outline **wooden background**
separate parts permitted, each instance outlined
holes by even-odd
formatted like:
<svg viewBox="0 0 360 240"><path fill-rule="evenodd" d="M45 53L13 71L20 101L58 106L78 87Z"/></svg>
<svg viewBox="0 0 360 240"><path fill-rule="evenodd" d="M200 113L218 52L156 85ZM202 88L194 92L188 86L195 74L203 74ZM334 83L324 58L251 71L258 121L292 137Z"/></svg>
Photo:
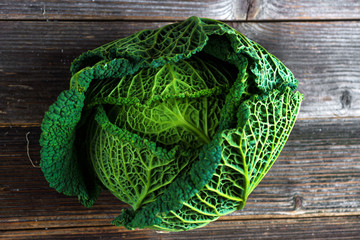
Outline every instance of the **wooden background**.
<svg viewBox="0 0 360 240"><path fill-rule="evenodd" d="M206 0L199 1L183 0L176 1L114 0L46 0L0 0L0 239L329 239L360 239L360 0ZM29 153L35 165L39 164L39 146L40 124L44 113L60 92L68 87L70 65L72 60L82 52L145 28L153 29L193 15L223 20L273 53L291 69L299 80L299 89L306 97L298 120L290 138L277 162L250 197L245 209L224 217L202 229L178 233L166 233L147 230L130 231L112 226L109 222L126 206L110 194L104 192L94 206L88 209L81 206L76 198L63 196L50 189L39 168L32 166L27 156L26 134L29 133Z"/></svg>

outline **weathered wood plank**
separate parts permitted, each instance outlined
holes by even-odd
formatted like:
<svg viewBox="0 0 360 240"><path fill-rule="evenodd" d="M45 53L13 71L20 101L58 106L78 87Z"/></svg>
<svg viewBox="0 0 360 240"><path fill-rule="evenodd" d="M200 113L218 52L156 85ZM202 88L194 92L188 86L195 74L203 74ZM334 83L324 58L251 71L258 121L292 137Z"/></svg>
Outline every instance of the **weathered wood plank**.
<svg viewBox="0 0 360 240"><path fill-rule="evenodd" d="M321 19L359 19L360 15L360 2L356 0L337 1L329 0L313 1L315 0L300 0L302 1L294 0L250 0L247 19L252 20L298 20Z"/></svg>
<svg viewBox="0 0 360 240"><path fill-rule="evenodd" d="M44 113L60 92L68 88L69 74L69 68L72 60L81 53L118 38L124 37L145 28L154 29L167 23L160 22L35 22L0 22L0 99L0 124L32 124L39 125ZM299 90L306 95L299 117L303 119L310 118L348 117L360 117L360 69L358 65L360 58L359 52L360 44L360 22L348 22L262 23L238 23L232 22L230 24L253 40L261 44L285 63L294 73L299 80Z"/></svg>
<svg viewBox="0 0 360 240"><path fill-rule="evenodd" d="M284 149L279 158L268 174L250 196L244 210L235 212L221 219L230 221L259 219L337 216L352 215L360 215L360 144L359 139L360 119L338 120L304 120L298 121ZM40 134L39 128L0 128L0 155L2 160L0 164L0 230L9 230L95 226L108 225L111 221L126 205L105 191L92 208L84 208L78 203L76 198L64 196L49 188L39 168L33 168L27 156L25 135L29 131L29 153L35 165L39 165L39 152L40 148L37 142Z"/></svg>
<svg viewBox="0 0 360 240"><path fill-rule="evenodd" d="M85 239L89 240L96 239L145 239L159 239L163 240L170 239L238 239L246 240L261 239L277 239L281 240L296 239L324 239L328 240L332 239L336 240L341 239L357 239L359 235L360 224L360 220L359 216L346 216L344 217L331 217L313 218L291 219L271 219L251 220L229 221L217 221L204 228L186 232L170 232L170 233L147 230L127 230L121 227L107 226L92 226L65 228L51 228L31 230L9 231L0 232L1 239L28 239L36 237L36 239Z"/></svg>
<svg viewBox="0 0 360 240"><path fill-rule="evenodd" d="M174 1L151 1L141 0L137 1L127 0L100 1L96 0L60 1L51 0L46 1L34 0L30 2L25 0L7 0L0 2L0 19L21 19L44 20L72 20L76 19L83 20L150 20L181 20L194 15L202 17L214 18L220 20L281 20L326 19L358 19L360 14L360 5L359 1L351 0L344 0L340 1L326 0L319 1L307 0L298 1L296 0L250 0L246 1L238 0L223 0L219 1L213 0L192 1L188 0Z"/></svg>
<svg viewBox="0 0 360 240"><path fill-rule="evenodd" d="M51 0L46 1L34 0L30 3L25 0L16 0L18 1L5 0L0 5L0 19L34 19L38 20L51 19L65 19L72 20L76 19L87 20L91 19L110 20L169 20L178 20L185 19L191 16L198 16L226 20L234 20L245 19L248 7L248 2L240 0L211 0L193 1L189 0L175 1L159 0L161 1L151 1L141 0L137 1L129 0L118 0L108 1L88 0L66 1Z"/></svg>

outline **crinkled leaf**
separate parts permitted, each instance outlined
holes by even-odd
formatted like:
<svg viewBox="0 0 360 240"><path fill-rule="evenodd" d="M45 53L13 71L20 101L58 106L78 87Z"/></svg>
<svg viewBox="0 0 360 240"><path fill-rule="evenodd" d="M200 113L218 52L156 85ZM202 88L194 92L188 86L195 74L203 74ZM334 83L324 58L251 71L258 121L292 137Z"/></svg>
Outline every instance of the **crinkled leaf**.
<svg viewBox="0 0 360 240"><path fill-rule="evenodd" d="M194 196L184 203L182 208L177 211L171 211L168 215L162 216L163 222L154 227L160 229L170 231L180 231L196 228L215 220L221 216L244 207L247 197L259 183L269 170L275 161L284 146L296 119L302 98L301 94L291 92L288 87L283 94L275 89L269 96L258 96L242 104L241 108L245 108L249 115L247 121L237 128L224 131L221 136L220 144L222 148L222 152L221 161L209 183Z"/></svg>
<svg viewBox="0 0 360 240"><path fill-rule="evenodd" d="M170 99L153 106L140 105L140 106L133 105L128 107L115 107L111 115L116 115L117 119L115 123L119 126L127 126L126 128L142 136L164 145L169 145L180 144L194 149L201 147L204 143L208 143L216 131L219 120L220 106L223 104L221 99L204 98L198 99L190 99L186 98L176 99Z"/></svg>
<svg viewBox="0 0 360 240"><path fill-rule="evenodd" d="M78 196L82 204L86 206L91 206L97 198L100 188L93 178L87 170L88 164L82 161L77 154L77 149L75 148L76 126L80 118L83 105L84 95L72 90L68 90L61 93L55 103L51 105L48 111L45 115L41 126L42 132L40 142L42 148L40 152L42 158L40 165L46 179L50 184L50 186L54 188L59 192L72 196Z"/></svg>
<svg viewBox="0 0 360 240"><path fill-rule="evenodd" d="M110 122L106 115L105 111L102 107L98 107L94 122L91 127L91 139L89 143L90 157L97 175L105 186L117 197L122 201L127 203L136 209L143 205L154 201L158 195L162 193L164 187L171 183L182 170L197 157L197 152L177 152L176 148L169 151L156 146L156 144L118 127Z"/></svg>
<svg viewBox="0 0 360 240"><path fill-rule="evenodd" d="M91 106L99 104L114 104L119 105L111 109L109 116L119 126L164 145L182 144L192 148L198 148L209 142L217 129L221 107L223 103L223 96L218 96L227 92L233 69L217 69L215 64L223 64L223 62L214 60L209 55L207 62L197 57L187 60L182 60L177 63L169 63L161 67L143 69L131 76L126 76L120 79L109 79L104 83L99 81L94 83L87 96L92 100ZM115 104L111 99L119 99ZM133 99L126 103L126 99Z"/></svg>
<svg viewBox="0 0 360 240"><path fill-rule="evenodd" d="M89 66L93 66L93 64L103 60L108 61L115 58L119 59L124 58L143 66L150 66L154 67L161 66L169 62L175 62L181 59L189 58L193 54L200 51L207 41L208 37L204 30L200 19L196 17L191 17L185 21L174 24L166 25L158 29L152 30L144 30L125 38L120 39L104 45L96 49L87 52L83 54L72 63L71 72L74 74L81 69Z"/></svg>
<svg viewBox="0 0 360 240"><path fill-rule="evenodd" d="M117 104L108 100L112 99L117 100L119 105L130 105L126 100L132 99L132 103L140 103L150 105L154 102L159 101L164 101L170 98L198 98L202 96L211 96L215 94L225 93L229 87L232 76L236 70L233 66L226 66L224 62L217 59L209 55L199 55L199 57L194 57L190 59L182 60L176 63L168 63L160 67L152 68L143 68L134 74L125 76L121 78L109 78L102 81L95 81L87 93L87 96L90 106L101 104ZM205 62L200 56L207 59ZM221 69L217 68L222 65Z"/></svg>

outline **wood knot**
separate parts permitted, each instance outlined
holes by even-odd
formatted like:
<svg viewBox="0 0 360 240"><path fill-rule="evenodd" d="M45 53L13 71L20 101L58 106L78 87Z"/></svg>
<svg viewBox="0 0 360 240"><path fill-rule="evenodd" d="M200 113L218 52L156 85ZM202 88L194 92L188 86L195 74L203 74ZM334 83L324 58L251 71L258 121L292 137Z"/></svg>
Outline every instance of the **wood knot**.
<svg viewBox="0 0 360 240"><path fill-rule="evenodd" d="M294 196L293 200L294 202L294 210L298 210L302 208L302 206L303 198L299 196Z"/></svg>
<svg viewBox="0 0 360 240"><path fill-rule="evenodd" d="M340 97L340 101L342 105L342 109L347 108L351 108L352 96L348 90L344 90L342 93L342 95Z"/></svg>

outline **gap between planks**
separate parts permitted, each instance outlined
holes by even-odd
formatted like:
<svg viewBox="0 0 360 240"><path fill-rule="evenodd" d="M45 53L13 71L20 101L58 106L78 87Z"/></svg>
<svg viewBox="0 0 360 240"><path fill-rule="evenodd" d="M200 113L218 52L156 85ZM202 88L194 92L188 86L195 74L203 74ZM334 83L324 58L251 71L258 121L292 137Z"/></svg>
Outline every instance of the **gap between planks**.
<svg viewBox="0 0 360 240"><path fill-rule="evenodd" d="M322 121L320 120L329 121L333 121L340 120L338 121L345 120L359 120L360 118L360 116L350 116L348 117L332 117L314 118L297 118L296 121ZM10 128L14 127L25 128L37 127L41 127L41 122L37 123L1 123L0 121L0 128Z"/></svg>
<svg viewBox="0 0 360 240"><path fill-rule="evenodd" d="M349 212L345 213L321 213L301 215L301 213L292 215L258 215L236 216L226 215L221 217L217 220L213 222L219 223L234 222L246 222L267 221L271 220L275 221L288 220L297 220L329 218L344 217L353 217L360 216L360 212ZM52 222L59 223L59 220L50 220L47 218L42 219L38 217L35 217L36 219L37 226L32 228L30 224L29 227L24 227L24 224L21 228L11 227L12 223L16 222L2 222L5 228L0 229L0 237L2 232L9 231L22 231L59 229L87 228L88 227L116 227L110 223L112 219L102 218L100 219L94 218L94 220L88 219L82 219L82 224L80 224L69 226L60 225L56 226L46 225L42 225L41 222L46 221L46 223ZM24 219L21 218L21 223L30 222L34 222L34 217L28 217ZM65 221L73 221L70 219L68 220L62 220ZM74 220L73 224L77 222ZM125 228L119 227L125 230ZM98 220L100 221L93 221Z"/></svg>
<svg viewBox="0 0 360 240"><path fill-rule="evenodd" d="M0 22L66 22L83 22L96 23L107 22L112 23L110 22L118 23L122 22L127 23L125 22L134 23L132 22L139 23L170 23L168 22L174 23L186 20L189 17L180 18L176 19L175 18L157 19L152 19L130 18L116 18L94 19L65 19L67 18L61 19L1 19L0 17ZM360 22L360 18L346 18L330 19L332 18L324 19L311 18L307 19L266 19L232 20L218 20L227 24L236 23L309 23L313 22L315 23L320 22L325 22L329 23L334 22Z"/></svg>

